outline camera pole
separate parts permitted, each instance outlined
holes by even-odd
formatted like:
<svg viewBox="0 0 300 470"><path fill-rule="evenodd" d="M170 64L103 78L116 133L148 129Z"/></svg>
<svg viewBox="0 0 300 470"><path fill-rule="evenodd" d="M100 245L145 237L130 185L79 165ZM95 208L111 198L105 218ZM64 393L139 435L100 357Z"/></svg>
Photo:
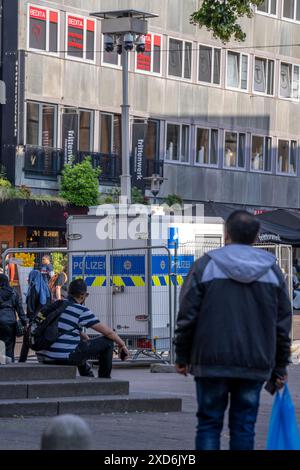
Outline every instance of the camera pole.
<svg viewBox="0 0 300 470"><path fill-rule="evenodd" d="M129 61L129 52L123 46L122 55L122 62L123 60L122 69L123 97L123 104L121 105L122 113L121 119L122 127L122 164L121 187L121 202L127 204L131 204L131 180L130 169L129 156L130 152L129 143L130 126L129 117L129 112L130 108L129 103L129 69L128 65Z"/></svg>

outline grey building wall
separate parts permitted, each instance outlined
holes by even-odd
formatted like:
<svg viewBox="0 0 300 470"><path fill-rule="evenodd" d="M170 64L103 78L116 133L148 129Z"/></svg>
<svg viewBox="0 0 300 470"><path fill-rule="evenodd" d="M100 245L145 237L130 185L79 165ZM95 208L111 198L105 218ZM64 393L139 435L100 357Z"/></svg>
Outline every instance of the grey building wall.
<svg viewBox="0 0 300 470"><path fill-rule="evenodd" d="M191 159L189 165L166 163L165 175L168 179L162 186L160 196L177 193L187 200L198 201L210 200L255 205L263 207L300 207L299 162L297 176L276 175L276 138L299 140L300 107L298 102L253 94L252 87L253 79L249 78L250 89L247 93L227 90L225 86L226 48L250 54L252 58L254 54L276 60L275 89L279 86L279 60L285 60L300 64L300 49L296 47L283 47L282 44L294 44L299 42L300 25L258 14L252 19L244 19L242 23L247 33L247 40L243 45L231 43L222 48L222 82L220 87L201 85L197 82L197 52L193 53L193 79L189 82L167 77L167 36L193 41L193 48L197 49L199 43L221 46L205 29L199 29L189 23L189 15L200 6L198 0L142 0L63 0L49 2L39 1L37 6L46 6L77 14L85 15L97 11L131 8L157 13L159 17L149 21L149 31L163 35L162 56L163 72L161 77L134 73L134 54L131 54L130 89L131 115L158 118L163 121L161 128L161 159L165 157L165 121L179 122L192 125L217 126L220 130L219 168L215 169L195 166L195 128L192 126L191 147ZM96 64L89 64L65 58L63 52L58 57L27 51L25 99L57 104L62 107L67 105L95 110L95 127L99 120L99 111L120 112L120 104L122 100L121 71L101 65L101 53L96 53ZM222 169L224 130L244 131L247 135L247 152L248 166L245 171ZM273 136L272 168L273 174L253 173L249 171L250 137L254 133ZM20 18L19 48L27 50L27 4L32 2L19 0ZM19 163L18 182L34 187L56 189L58 184L25 179ZM61 28L60 50L65 51L65 28ZM97 51L102 49L100 40L101 20L97 27ZM94 150L98 147L99 133L95 131ZM253 75L253 60L250 60L249 77ZM59 135L58 147L61 142Z"/></svg>

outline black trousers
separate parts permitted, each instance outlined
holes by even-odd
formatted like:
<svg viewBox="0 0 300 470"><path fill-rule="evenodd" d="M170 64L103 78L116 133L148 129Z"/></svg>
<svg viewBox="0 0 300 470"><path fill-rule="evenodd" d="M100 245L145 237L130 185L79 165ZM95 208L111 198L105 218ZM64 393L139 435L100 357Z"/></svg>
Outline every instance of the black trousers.
<svg viewBox="0 0 300 470"><path fill-rule="evenodd" d="M87 362L88 359L96 358L99 361L98 378L110 378L114 345L114 342L105 337L98 337L87 341L81 341L73 352L70 354L69 359L51 361L51 364L72 365L76 365L81 376L87 376L91 375L91 369Z"/></svg>
<svg viewBox="0 0 300 470"><path fill-rule="evenodd" d="M29 342L28 334L29 336L29 331L27 328L24 333L22 346L19 359L19 362L26 362L28 356L29 350Z"/></svg>
<svg viewBox="0 0 300 470"><path fill-rule="evenodd" d="M16 324L14 323L8 324L0 323L0 340L4 342L5 343L6 351L6 356L11 357L13 363L14 361L14 351L16 339Z"/></svg>

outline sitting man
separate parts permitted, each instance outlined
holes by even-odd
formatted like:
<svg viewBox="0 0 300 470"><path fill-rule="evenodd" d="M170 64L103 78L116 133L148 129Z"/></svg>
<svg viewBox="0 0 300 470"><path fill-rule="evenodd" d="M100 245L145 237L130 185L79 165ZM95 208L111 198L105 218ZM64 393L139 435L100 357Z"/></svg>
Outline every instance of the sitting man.
<svg viewBox="0 0 300 470"><path fill-rule="evenodd" d="M62 333L56 341L48 350L38 351L37 354L39 362L45 362L55 364L76 365L81 376L94 376L90 366L89 366L86 359L98 357L99 361L99 366L98 377L103 378L110 378L112 366L112 361L114 342L119 346L119 351L121 358L125 359L129 354L124 342L112 329L101 323L89 309L83 305L88 295L86 282L81 279L71 281L68 292L68 302L65 309L60 316L58 326ZM102 335L90 340L86 333L82 333L82 328L92 328Z"/></svg>

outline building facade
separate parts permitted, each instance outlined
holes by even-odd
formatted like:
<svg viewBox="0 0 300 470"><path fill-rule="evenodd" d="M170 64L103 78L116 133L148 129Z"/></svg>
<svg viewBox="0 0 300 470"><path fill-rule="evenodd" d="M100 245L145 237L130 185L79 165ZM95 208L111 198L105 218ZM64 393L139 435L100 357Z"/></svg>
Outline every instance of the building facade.
<svg viewBox="0 0 300 470"><path fill-rule="evenodd" d="M143 152L146 177L159 172L166 177L158 197L176 194L188 202L210 201L247 205L252 208L300 208L299 124L300 120L300 50L297 44L300 31L300 2L292 0L266 0L252 18L241 21L248 36L245 43L222 44L206 31L190 24L190 15L202 3L197 0L138 0L69 0L51 1L3 0L3 20L2 76L7 88L7 102L1 112L2 145L1 160L11 181L18 186L25 185L38 193L56 193L59 187L59 175L63 165L73 157L78 161L90 154L94 164L101 167L100 189L118 185L121 171L121 128L120 105L122 101L121 57L116 53L105 53L100 19L90 16L91 12L132 8L157 14L158 18L150 19L145 54L130 53L130 104L132 149L142 134L145 142Z"/></svg>

